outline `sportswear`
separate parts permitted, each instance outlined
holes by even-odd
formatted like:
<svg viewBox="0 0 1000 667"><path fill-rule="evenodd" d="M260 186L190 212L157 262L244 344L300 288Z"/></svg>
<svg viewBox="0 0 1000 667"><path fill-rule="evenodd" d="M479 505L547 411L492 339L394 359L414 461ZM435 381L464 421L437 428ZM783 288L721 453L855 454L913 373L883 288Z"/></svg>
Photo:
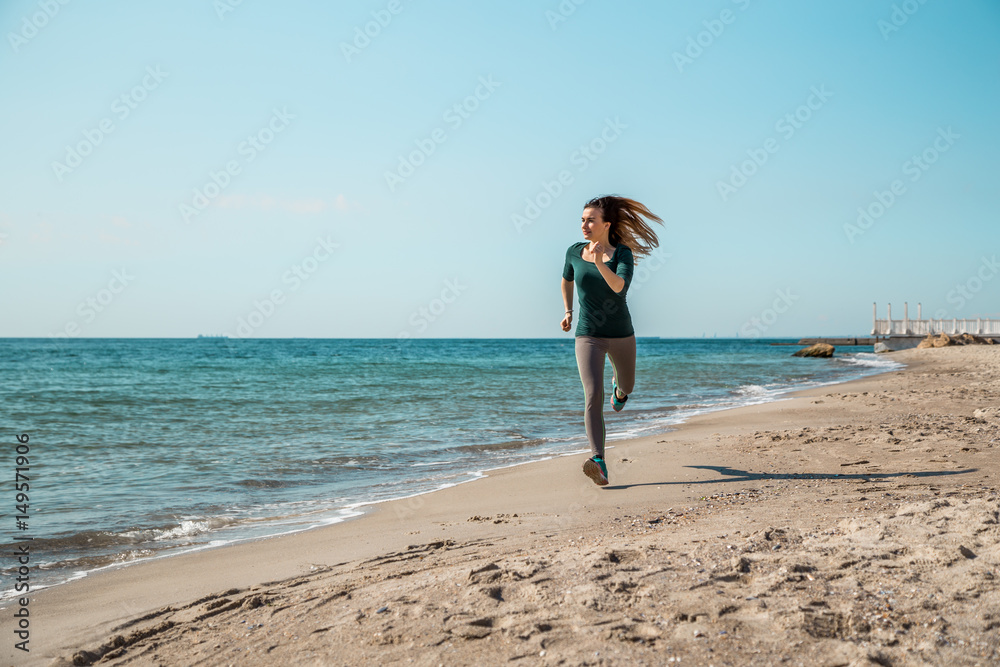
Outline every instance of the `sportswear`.
<svg viewBox="0 0 1000 667"><path fill-rule="evenodd" d="M626 301L626 295L633 275L634 261L631 249L621 244L616 246L610 261L605 263L614 273L624 279L625 283L621 292L617 293L612 290L594 263L583 260L581 253L589 243L585 241L571 245L566 252L563 274L564 279L575 283L580 305L580 313L575 335L605 338L622 338L635 335Z"/></svg>
<svg viewBox="0 0 1000 667"><path fill-rule="evenodd" d="M595 482L598 486L606 486L609 482L606 465L602 457L596 456L589 459L584 463L583 472Z"/></svg>
<svg viewBox="0 0 1000 667"><path fill-rule="evenodd" d="M605 396L604 389L604 372L607 358L610 358L616 384L624 395L633 392L635 379L636 341L634 335L624 338L599 338L587 336L576 336L575 341L575 351L578 369L585 394L584 418L587 437L594 456L603 457L605 452L606 432L604 417Z"/></svg>

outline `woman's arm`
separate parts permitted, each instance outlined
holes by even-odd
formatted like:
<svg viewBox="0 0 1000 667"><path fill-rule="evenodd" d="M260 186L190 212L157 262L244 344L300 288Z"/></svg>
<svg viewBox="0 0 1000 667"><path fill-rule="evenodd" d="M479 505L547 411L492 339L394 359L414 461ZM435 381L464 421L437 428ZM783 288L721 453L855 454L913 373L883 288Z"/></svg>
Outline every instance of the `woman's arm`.
<svg viewBox="0 0 1000 667"><path fill-rule="evenodd" d="M611 289L616 293L620 293L625 288L625 280L610 269L602 259L607 249L598 242L593 250L594 264Z"/></svg>
<svg viewBox="0 0 1000 667"><path fill-rule="evenodd" d="M625 284L625 280L612 271L603 261L595 262L595 264L599 271L604 278L611 289L616 293L620 293L624 288Z"/></svg>
<svg viewBox="0 0 1000 667"><path fill-rule="evenodd" d="M569 331L572 322L573 294L574 282L563 278L561 285L562 295L566 312L561 324L562 331Z"/></svg>

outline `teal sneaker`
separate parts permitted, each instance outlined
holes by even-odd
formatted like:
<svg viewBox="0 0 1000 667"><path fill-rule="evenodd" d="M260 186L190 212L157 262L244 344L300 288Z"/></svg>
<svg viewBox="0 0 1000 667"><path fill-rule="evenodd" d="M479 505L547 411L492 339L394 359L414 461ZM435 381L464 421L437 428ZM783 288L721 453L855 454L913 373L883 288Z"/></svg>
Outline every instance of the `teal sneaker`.
<svg viewBox="0 0 1000 667"><path fill-rule="evenodd" d="M624 408L625 404L628 399L627 395L620 399L618 397L618 386L615 378L613 378L613 388L611 400L611 405L614 411L619 412Z"/></svg>
<svg viewBox="0 0 1000 667"><path fill-rule="evenodd" d="M583 472L599 486L604 486L609 484L607 469L606 465L602 457L595 456L587 460L583 466Z"/></svg>

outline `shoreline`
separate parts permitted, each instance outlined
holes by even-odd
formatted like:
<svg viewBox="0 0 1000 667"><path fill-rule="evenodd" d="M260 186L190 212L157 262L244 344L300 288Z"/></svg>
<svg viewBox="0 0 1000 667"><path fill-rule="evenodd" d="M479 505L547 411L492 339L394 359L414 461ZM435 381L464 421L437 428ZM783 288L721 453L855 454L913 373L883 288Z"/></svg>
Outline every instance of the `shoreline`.
<svg viewBox="0 0 1000 667"><path fill-rule="evenodd" d="M857 476L832 468L818 477L816 472L768 471L763 463L749 466L745 455L735 462L730 451L718 445L724 441L748 437L748 423L758 428L786 428L808 422L830 424L832 407L816 408L829 396L853 396L893 383L892 378L912 378L935 359L931 356L895 353L908 367L840 383L799 390L784 399L701 414L665 433L614 442L611 459L612 486L600 490L558 456L499 469L474 485L464 484L375 505L377 509L353 520L294 533L138 563L95 574L32 595L32 638L37 644L30 661L68 659L77 648L90 648L136 624L136 619L191 602L227 590L255 590L297 578L307 579L387 554L422 554L429 559L438 550L450 551L456 545L480 545L489 540L521 542L520 552L539 542L563 541L568 535L619 520L623 514L659 506L674 508L704 504L685 511L682 516L712 515L711 492L770 493L759 488L735 489L733 482L750 487L768 486L767 482L818 480L837 482L881 479L881 473L873 471ZM984 473L978 468L943 471L917 470L908 474L937 474L936 484L949 485L957 478L972 479ZM22 661L10 645L4 647L8 660ZM838 407L858 407L853 399L840 399ZM121 656L122 661L139 648L135 642ZM649 463L640 470L629 465L638 459ZM854 467L869 461L837 463ZM783 512L770 510L773 519Z"/></svg>
<svg viewBox="0 0 1000 667"><path fill-rule="evenodd" d="M581 448L560 452L540 453L540 457L501 465L493 468L479 468L455 472L457 476L469 477L457 482L447 482L440 486L396 497L358 501L333 510L304 526L263 535L252 535L221 540L208 536L207 540L180 547L173 547L161 552L129 561L109 563L85 570L69 570L64 579L32 590L39 592L56 588L98 574L136 566L145 563L183 555L194 554L211 549L226 548L318 530L366 516L383 504L408 500L418 496L435 493L457 486L481 480L500 470L571 456L589 451L584 440ZM789 400L801 392L831 386L835 386L895 371L900 368L880 369L877 364L856 364L860 376L845 380L841 379L829 381L811 380L802 383L804 387L790 386L766 390L767 396L757 401L746 395L742 404L726 405L727 399L711 399L707 406L678 410L677 421L659 425L656 430L640 435L629 432L629 427L620 435L609 434L608 449L612 450L616 443L626 443L636 439L658 437L676 430L693 419L718 412ZM0 612L16 603L19 594L13 591L4 591L5 597L0 597Z"/></svg>

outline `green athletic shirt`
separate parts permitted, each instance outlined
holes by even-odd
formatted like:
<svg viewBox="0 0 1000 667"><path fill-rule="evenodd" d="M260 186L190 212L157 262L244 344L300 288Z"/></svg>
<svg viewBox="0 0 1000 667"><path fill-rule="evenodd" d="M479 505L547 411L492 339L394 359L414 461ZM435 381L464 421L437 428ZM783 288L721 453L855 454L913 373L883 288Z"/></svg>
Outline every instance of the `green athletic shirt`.
<svg viewBox="0 0 1000 667"><path fill-rule="evenodd" d="M570 246L566 253L563 275L564 280L575 282L579 300L579 318L575 336L589 336L607 338L622 338L635 335L626 301L626 295L633 275L634 261L631 249L623 245L618 245L607 265L614 273L624 279L625 283L621 293L614 292L594 264L583 259L581 253L589 242L579 242Z"/></svg>

